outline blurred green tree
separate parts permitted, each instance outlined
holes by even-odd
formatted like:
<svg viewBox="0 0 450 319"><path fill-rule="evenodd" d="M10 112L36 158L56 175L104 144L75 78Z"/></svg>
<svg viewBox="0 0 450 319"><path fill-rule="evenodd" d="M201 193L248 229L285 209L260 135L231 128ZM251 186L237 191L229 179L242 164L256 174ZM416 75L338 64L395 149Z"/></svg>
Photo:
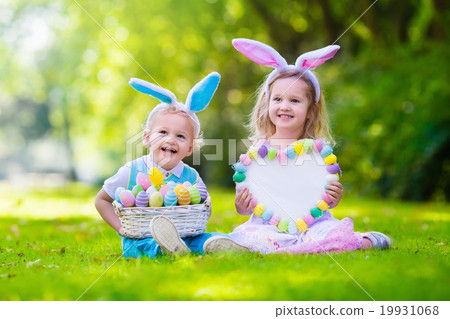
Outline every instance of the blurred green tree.
<svg viewBox="0 0 450 319"><path fill-rule="evenodd" d="M336 42L343 48L333 60L318 71L326 97L338 143L336 149L345 175L343 181L348 192L419 200L450 199L448 151L449 147L448 75L449 5L445 0L378 1L282 0L276 2L255 0L137 1L112 0L99 3L77 1L43 0L30 2L22 0L2 2L0 18L0 52L3 58L0 64L0 120L1 158L10 163L26 152L33 159L33 152L23 147L42 137L64 142L57 160L67 162L65 173L72 179L99 181L112 174L126 160L127 140L135 140L148 113L159 101L135 92L126 83L130 77L138 77L158 84L174 92L183 102L190 88L209 72L218 71L222 76L221 84L208 110L199 114L205 139L224 139L223 161L202 161L198 168L209 183L232 186L230 162L237 159L232 150L235 138L239 153L245 150L240 140L247 137L245 125L255 99L254 92L270 69L251 63L231 47L231 39L239 37L251 38L273 45L291 64L300 53ZM215 152L213 146L205 146L203 154Z"/></svg>

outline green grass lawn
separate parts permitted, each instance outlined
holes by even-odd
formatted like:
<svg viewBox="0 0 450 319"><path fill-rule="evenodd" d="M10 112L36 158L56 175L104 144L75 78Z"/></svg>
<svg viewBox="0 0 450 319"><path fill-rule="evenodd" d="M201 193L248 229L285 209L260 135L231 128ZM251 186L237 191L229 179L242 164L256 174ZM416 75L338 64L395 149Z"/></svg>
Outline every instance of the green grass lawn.
<svg viewBox="0 0 450 319"><path fill-rule="evenodd" d="M98 190L75 184L55 189L25 190L12 188L7 185L0 185L1 202L0 215L0 300L115 300L371 300L368 293L376 300L449 300L450 266L448 255L450 208L449 204L419 203L350 198L345 197L333 213L337 218L352 217L357 231L378 230L394 238L394 249L387 251L363 251L326 255L264 255L250 253L240 254L225 253L205 256L195 255L174 258L166 256L155 259L128 259L120 258L122 252L118 235L101 220L94 207L93 200ZM207 231L229 232L247 219L234 211L234 196L231 190L212 189L213 213Z"/></svg>

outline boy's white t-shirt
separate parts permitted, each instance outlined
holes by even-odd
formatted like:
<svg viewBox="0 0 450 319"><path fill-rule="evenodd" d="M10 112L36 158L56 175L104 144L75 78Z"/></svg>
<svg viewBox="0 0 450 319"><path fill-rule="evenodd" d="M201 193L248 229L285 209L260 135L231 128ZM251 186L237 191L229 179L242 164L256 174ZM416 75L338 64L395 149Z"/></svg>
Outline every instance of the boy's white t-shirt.
<svg viewBox="0 0 450 319"><path fill-rule="evenodd" d="M130 174L131 162L127 162L125 165L120 168L116 174L107 179L104 183L103 188L108 195L113 199L115 198L115 192L118 187L122 187L127 188ZM184 164L181 160L175 167L168 171L160 167L151 160L150 155L146 155L142 157L147 167L157 167L162 173L165 179L172 174L180 178L183 172ZM202 180L199 176L199 180Z"/></svg>

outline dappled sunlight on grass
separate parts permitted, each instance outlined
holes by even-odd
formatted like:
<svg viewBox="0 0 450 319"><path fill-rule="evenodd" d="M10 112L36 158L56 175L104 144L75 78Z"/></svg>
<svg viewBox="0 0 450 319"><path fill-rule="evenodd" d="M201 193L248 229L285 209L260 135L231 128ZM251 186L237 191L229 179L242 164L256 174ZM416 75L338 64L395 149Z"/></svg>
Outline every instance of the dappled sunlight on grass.
<svg viewBox="0 0 450 319"><path fill-rule="evenodd" d="M377 300L448 300L448 260L449 206L444 204L389 201L361 198L345 198L333 212L337 218L352 217L356 231L374 230L384 232L393 238L394 248L388 251L358 251L325 255L262 255L255 253L236 254L231 252L203 256L195 254L189 256L130 259L120 258L122 251L119 237L96 213L93 200L98 190L76 184L57 189L25 190L21 192L1 185L3 206L0 213L0 300L75 300L94 282L99 279L80 300L369 300L369 296L345 273L347 272ZM229 232L249 218L236 213L234 207L234 193L232 189L210 188L213 204L213 212L207 231Z"/></svg>
<svg viewBox="0 0 450 319"><path fill-rule="evenodd" d="M0 208L0 216L11 216L29 218L53 218L75 216L82 216L99 219L100 218L94 206L94 200L98 190L88 186L74 183L75 184L69 184L64 187L52 188L49 187L36 189L26 189L14 188L6 184L0 184L0 192L2 195L2 204Z"/></svg>
<svg viewBox="0 0 450 319"><path fill-rule="evenodd" d="M199 275L199 280L195 280L187 288L189 297L198 300L228 300L245 299L249 300L258 299L258 295L267 295L267 287L262 287L258 285L258 281L253 280L249 280L248 276L243 276L243 273L247 273L240 270L224 270L218 265L216 266L222 271L220 276L209 271L207 271L205 275Z"/></svg>
<svg viewBox="0 0 450 319"><path fill-rule="evenodd" d="M248 299L255 299L256 297L255 287L251 285L240 285L237 287L229 282L227 283L215 283L199 287L193 294L194 299L215 300L220 300L241 299L239 298Z"/></svg>
<svg viewBox="0 0 450 319"><path fill-rule="evenodd" d="M217 232L230 233L234 228L248 220L249 216L243 216L238 214L235 209L234 202L235 194L233 189L229 189L214 187L207 188L211 196L212 206L212 214L209 222L207 232Z"/></svg>
<svg viewBox="0 0 450 319"><path fill-rule="evenodd" d="M419 218L423 220L426 220L436 222L449 222L450 220L450 214L448 211L447 213L441 212L431 211L433 212L425 212L421 214L419 214Z"/></svg>

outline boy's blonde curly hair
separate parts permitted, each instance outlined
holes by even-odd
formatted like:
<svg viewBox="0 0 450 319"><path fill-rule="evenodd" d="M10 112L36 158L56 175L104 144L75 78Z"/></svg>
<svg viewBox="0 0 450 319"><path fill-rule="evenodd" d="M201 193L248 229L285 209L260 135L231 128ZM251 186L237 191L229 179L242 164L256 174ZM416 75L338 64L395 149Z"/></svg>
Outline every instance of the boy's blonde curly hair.
<svg viewBox="0 0 450 319"><path fill-rule="evenodd" d="M143 126L143 132L142 137L144 145L149 148L150 144L147 145L145 142L145 137L150 135L152 126L155 120L160 116L166 114L178 114L188 118L192 126L193 146L194 150L199 150L203 145L203 135L201 131L196 137L195 135L195 125L194 121L190 115L186 113L185 108L180 107L178 104L171 104L161 103L162 107L150 113L147 119L145 124Z"/></svg>

